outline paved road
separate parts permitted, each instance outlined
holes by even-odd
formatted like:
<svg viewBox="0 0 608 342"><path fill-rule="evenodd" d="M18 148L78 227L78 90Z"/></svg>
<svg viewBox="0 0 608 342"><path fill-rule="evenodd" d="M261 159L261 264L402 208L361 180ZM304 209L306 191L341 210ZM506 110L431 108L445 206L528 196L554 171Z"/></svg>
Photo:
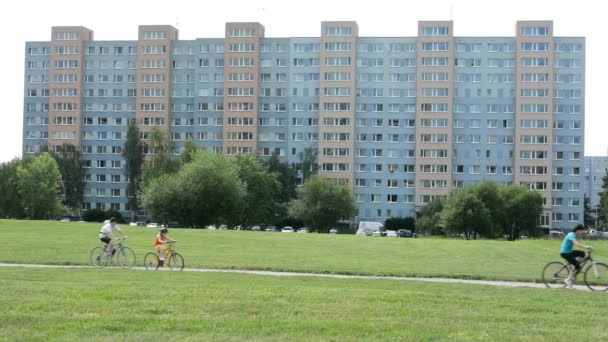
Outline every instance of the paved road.
<svg viewBox="0 0 608 342"><path fill-rule="evenodd" d="M227 273L282 277L314 277L338 279L351 279L384 280L407 281L439 283L448 283L469 284L506 287L546 288L544 284L525 282L499 281L479 280L444 278L403 277L391 276L368 276L312 273L290 272L260 271L252 270L225 269L184 268L184 272ZM36 264L22 264L0 263L0 267L29 268L41 268L76 269L91 268L91 266L75 265L58 265ZM579 285L575 285L573 289L585 291L590 290L585 286ZM146 270L142 267L133 267L132 270Z"/></svg>

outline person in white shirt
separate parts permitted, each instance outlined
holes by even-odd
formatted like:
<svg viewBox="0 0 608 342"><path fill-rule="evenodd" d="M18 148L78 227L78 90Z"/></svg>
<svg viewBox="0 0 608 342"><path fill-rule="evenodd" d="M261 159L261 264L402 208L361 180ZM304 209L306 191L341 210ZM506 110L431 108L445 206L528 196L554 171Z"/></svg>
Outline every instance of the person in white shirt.
<svg viewBox="0 0 608 342"><path fill-rule="evenodd" d="M104 224L99 233L99 239L106 244L106 252L114 254L113 245L113 240L115 232L119 233L121 237L128 238L123 233L119 226L117 225L118 221L115 217L111 217L109 221L104 222Z"/></svg>

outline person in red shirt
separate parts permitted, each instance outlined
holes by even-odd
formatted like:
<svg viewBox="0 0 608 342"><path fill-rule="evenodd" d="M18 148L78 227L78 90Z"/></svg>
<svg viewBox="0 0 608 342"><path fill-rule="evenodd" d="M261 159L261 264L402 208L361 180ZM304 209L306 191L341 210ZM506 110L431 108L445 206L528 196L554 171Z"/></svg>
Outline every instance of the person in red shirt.
<svg viewBox="0 0 608 342"><path fill-rule="evenodd" d="M159 267L164 267L164 262L169 246L165 244L168 242L175 242L168 235L168 228L161 228L159 233L156 237L153 244L153 248L159 253Z"/></svg>

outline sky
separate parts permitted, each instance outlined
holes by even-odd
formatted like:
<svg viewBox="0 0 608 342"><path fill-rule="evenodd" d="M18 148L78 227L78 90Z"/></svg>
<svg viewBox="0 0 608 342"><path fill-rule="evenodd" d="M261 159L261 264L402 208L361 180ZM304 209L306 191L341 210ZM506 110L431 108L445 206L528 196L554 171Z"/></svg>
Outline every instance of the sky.
<svg viewBox="0 0 608 342"><path fill-rule="evenodd" d="M51 34L51 26L83 25L94 31L96 40L137 40L137 25L167 24L176 26L180 31L180 39L224 37L224 23L231 21L259 21L264 25L266 37L320 36L320 21L339 20L353 20L358 22L360 36L416 36L418 20L454 20L454 36L514 36L516 20L553 20L555 36L586 36L586 98L585 155L608 155L608 109L601 91L606 90L608 67L605 62L608 55L608 14L602 1L584 0L573 1L553 0L501 0L401 0L395 1L323 0L261 0L197 1L175 0L166 1L150 0L143 1L105 0L99 2L66 0L29 0L9 3L5 0L0 6L0 32L4 32L0 64L3 70L0 85L0 99L3 107L0 113L0 163L21 155L24 82L25 41L49 41Z"/></svg>

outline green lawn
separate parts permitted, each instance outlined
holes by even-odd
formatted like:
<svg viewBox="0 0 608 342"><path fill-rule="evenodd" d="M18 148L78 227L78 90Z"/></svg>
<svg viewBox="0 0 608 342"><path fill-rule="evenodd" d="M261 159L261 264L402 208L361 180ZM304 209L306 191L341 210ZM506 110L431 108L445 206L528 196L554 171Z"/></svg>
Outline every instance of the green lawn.
<svg viewBox="0 0 608 342"><path fill-rule="evenodd" d="M121 341L157 341L164 340L189 341L389 341L472 341L476 340L525 341L608 340L608 333L605 328L605 315L608 298L605 294L578 291L514 288L453 284L437 284L383 280L348 280L313 278L283 278L235 274L156 272L113 269L20 269L0 267L0 323L0 340Z"/></svg>
<svg viewBox="0 0 608 342"><path fill-rule="evenodd" d="M559 259L559 249L560 241L532 240L514 242L481 240L473 241L422 238L416 239L376 238L347 235L267 233L261 232L170 229L171 237L180 241L178 248L185 259L186 267L233 268L375 275L433 276L532 281L539 279L542 266L550 260ZM3 247L0 253L0 262L25 263L74 264L87 264L90 249L101 244L98 239L99 224L31 221L0 220L0 235L3 239ZM123 226L130 239L126 242L137 254L138 264L142 263L143 255L150 250L157 229ZM595 248L598 259L608 260L608 241L590 241Z"/></svg>

